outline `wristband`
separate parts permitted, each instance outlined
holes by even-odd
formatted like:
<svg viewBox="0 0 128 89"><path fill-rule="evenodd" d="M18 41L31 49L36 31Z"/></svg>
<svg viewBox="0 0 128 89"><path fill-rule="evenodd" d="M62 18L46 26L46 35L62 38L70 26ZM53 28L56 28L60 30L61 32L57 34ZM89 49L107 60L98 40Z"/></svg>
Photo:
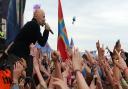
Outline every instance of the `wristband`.
<svg viewBox="0 0 128 89"><path fill-rule="evenodd" d="M76 73L79 72L81 73L81 71L77 69L77 70L74 71L75 77L76 75Z"/></svg>
<svg viewBox="0 0 128 89"><path fill-rule="evenodd" d="M13 85L19 85L18 82L12 82Z"/></svg>

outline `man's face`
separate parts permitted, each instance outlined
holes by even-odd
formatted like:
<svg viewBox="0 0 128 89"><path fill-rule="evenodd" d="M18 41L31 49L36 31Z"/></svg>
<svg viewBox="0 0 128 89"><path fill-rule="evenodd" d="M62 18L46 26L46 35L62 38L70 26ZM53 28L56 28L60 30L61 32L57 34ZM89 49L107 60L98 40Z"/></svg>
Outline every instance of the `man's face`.
<svg viewBox="0 0 128 89"><path fill-rule="evenodd" d="M34 13L34 18L37 20L38 24L44 26L45 24L45 14L43 10L39 9L37 9Z"/></svg>
<svg viewBox="0 0 128 89"><path fill-rule="evenodd" d="M45 24L45 13L42 11L41 10L38 21L40 25L44 26Z"/></svg>

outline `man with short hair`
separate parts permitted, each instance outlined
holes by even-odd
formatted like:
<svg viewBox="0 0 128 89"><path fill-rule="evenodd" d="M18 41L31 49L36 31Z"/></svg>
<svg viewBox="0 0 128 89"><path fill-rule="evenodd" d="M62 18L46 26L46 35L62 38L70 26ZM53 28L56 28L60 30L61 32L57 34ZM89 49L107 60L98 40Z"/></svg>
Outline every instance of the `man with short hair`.
<svg viewBox="0 0 128 89"><path fill-rule="evenodd" d="M46 23L45 22L45 14L43 10L39 8L40 9L37 9L35 10L33 15L33 19L25 24L24 26L20 31L13 42L13 43L8 50L7 53L8 54L10 55L11 54L15 55L21 58L24 58L25 59L27 64L27 68L26 73L28 77L26 78L32 78L33 68L33 64L32 57L30 55L30 44L33 43L35 44L37 42L42 46L44 46L46 43L48 39L50 28L48 24ZM43 37L40 31L40 26L45 26L45 29L43 33Z"/></svg>
<svg viewBox="0 0 128 89"><path fill-rule="evenodd" d="M11 47L8 52L11 53L12 53L20 57L24 57L25 55L25 57L29 55L30 51L29 47L31 43L35 43L34 44L37 42L42 46L44 46L46 43L49 35L49 31L50 29L49 25L45 23L45 14L43 10L39 9L38 9L34 11L34 15L32 20L29 22L27 22L21 30L20 32L16 37L14 41L14 43ZM40 30L40 26L45 26L45 29L43 33L43 37L41 34Z"/></svg>

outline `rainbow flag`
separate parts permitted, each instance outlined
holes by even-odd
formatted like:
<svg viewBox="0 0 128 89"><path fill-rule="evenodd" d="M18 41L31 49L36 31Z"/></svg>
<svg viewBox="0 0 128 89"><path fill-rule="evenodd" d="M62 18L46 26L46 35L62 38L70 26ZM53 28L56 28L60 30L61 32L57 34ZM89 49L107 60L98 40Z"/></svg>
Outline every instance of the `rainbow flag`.
<svg viewBox="0 0 128 89"><path fill-rule="evenodd" d="M63 14L61 5L61 1L59 0L58 0L58 38L57 49L60 53L62 58L62 61L65 61L68 57L68 55L67 51L69 47L69 42L66 29L63 17Z"/></svg>

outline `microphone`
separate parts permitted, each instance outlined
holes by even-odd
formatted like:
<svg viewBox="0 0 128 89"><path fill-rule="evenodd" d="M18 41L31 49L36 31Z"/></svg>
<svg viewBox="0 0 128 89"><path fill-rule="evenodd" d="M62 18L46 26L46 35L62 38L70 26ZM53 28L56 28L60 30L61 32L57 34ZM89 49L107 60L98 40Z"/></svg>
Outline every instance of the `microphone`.
<svg viewBox="0 0 128 89"><path fill-rule="evenodd" d="M50 28L49 31L52 33L50 34L54 34L52 30Z"/></svg>
<svg viewBox="0 0 128 89"><path fill-rule="evenodd" d="M50 27L48 23L43 24L45 25L45 29L46 29L52 34L54 34Z"/></svg>

